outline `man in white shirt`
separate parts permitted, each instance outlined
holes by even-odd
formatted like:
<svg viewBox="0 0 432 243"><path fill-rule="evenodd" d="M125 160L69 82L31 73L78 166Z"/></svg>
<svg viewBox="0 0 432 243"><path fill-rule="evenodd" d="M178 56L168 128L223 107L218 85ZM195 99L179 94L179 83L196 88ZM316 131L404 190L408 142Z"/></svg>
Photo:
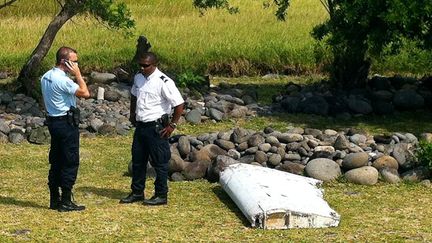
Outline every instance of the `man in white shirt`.
<svg viewBox="0 0 432 243"><path fill-rule="evenodd" d="M171 79L157 68L158 60L155 54L151 52L146 52L138 59L138 63L141 67L140 72L134 78L134 82L131 91L130 121L136 125L132 147L132 179L131 188L132 192L126 197L120 200L120 203L131 203L142 200L145 205L158 205L167 204L168 182L168 164L171 154L168 139L176 127L184 108L184 100L172 79ZM147 164L151 157L151 163L156 172L155 187L155 194L149 199L144 199L144 194ZM174 112L170 121L163 118L171 113L171 108L174 108Z"/></svg>

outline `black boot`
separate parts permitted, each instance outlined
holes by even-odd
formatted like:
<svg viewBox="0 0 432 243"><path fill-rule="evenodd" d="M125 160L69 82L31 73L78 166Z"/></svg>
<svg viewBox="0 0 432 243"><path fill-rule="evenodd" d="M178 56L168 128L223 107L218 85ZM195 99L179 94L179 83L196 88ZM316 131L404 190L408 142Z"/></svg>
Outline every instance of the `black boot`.
<svg viewBox="0 0 432 243"><path fill-rule="evenodd" d="M61 202L58 208L58 211L61 212L77 211L81 211L85 209L85 206L80 205L76 205L72 200L72 193L70 189L64 189L62 188Z"/></svg>
<svg viewBox="0 0 432 243"><path fill-rule="evenodd" d="M163 205L167 204L167 195L155 195L149 199L144 200L143 203L145 205L155 206L158 205Z"/></svg>
<svg viewBox="0 0 432 243"><path fill-rule="evenodd" d="M57 210L61 202L60 194L59 192L59 188L57 187L49 187L50 193L50 204L49 208L55 210Z"/></svg>
<svg viewBox="0 0 432 243"><path fill-rule="evenodd" d="M121 199L119 203L123 203L121 204L127 203L131 203L139 201L143 201L144 199L144 194L142 193L135 193L134 192L130 193L127 197Z"/></svg>

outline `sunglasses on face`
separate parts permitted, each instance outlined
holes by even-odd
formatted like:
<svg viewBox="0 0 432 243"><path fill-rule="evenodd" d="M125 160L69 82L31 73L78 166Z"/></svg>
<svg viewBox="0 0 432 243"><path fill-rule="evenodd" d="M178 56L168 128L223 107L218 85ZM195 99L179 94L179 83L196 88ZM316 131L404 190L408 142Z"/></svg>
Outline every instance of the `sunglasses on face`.
<svg viewBox="0 0 432 243"><path fill-rule="evenodd" d="M139 63L140 66L144 68L146 68L152 65L152 64Z"/></svg>

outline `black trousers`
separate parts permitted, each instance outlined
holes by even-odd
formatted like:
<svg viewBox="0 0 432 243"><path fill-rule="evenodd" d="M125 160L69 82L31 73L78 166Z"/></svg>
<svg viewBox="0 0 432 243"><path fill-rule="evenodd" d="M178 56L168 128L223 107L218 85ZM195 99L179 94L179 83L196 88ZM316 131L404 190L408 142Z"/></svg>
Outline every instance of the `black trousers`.
<svg viewBox="0 0 432 243"><path fill-rule="evenodd" d="M47 119L49 131L51 136L51 146L49 154L49 161L51 166L49 171L48 180L48 184L50 188L55 188L60 187L64 189L72 190L76 180L79 166L79 131L78 127L69 124L66 119Z"/></svg>
<svg viewBox="0 0 432 243"><path fill-rule="evenodd" d="M171 156L168 140L161 138L157 130L155 122L149 124L138 122L134 134L132 148L132 179L131 188L134 193L139 194L144 191L145 187L147 164L151 157L151 164L154 168L156 173L156 178L154 183L155 187L155 195L166 195L168 192L168 163Z"/></svg>

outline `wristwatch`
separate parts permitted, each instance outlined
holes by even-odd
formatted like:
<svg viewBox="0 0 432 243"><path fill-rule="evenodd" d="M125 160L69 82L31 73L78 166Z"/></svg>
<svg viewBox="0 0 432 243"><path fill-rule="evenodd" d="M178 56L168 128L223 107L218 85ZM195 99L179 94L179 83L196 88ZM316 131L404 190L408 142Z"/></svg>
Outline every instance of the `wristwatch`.
<svg viewBox="0 0 432 243"><path fill-rule="evenodd" d="M177 126L178 125L174 122L170 122L169 125L170 126L175 129Z"/></svg>

